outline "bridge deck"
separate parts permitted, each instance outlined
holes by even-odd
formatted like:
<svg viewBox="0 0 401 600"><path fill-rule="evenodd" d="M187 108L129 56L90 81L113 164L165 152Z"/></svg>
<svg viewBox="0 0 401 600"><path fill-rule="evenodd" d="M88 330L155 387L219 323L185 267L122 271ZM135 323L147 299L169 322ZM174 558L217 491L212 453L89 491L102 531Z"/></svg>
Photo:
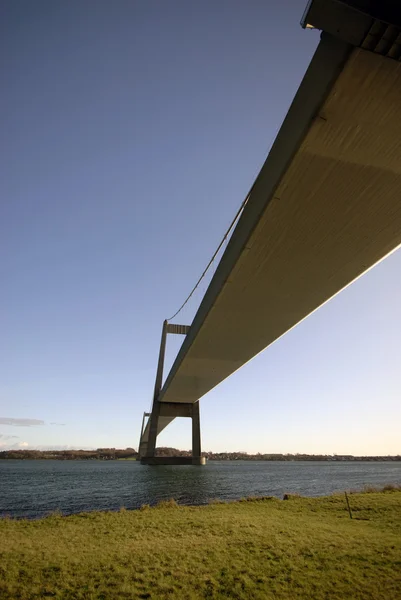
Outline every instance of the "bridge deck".
<svg viewBox="0 0 401 600"><path fill-rule="evenodd" d="M322 39L269 155L252 189L249 199L159 396L161 402L195 402L248 361L292 328L401 244L401 122L399 110L401 103L401 62L350 45L324 33ZM159 432L173 419L162 418L159 424ZM148 426L142 440L146 444Z"/></svg>
<svg viewBox="0 0 401 600"><path fill-rule="evenodd" d="M271 181L278 148L273 148L256 182L245 210L179 354L162 389L160 400L171 402L195 402L206 393L354 280L401 243L401 63L361 49L354 49L318 111L311 120L305 135L295 151L284 173L277 182ZM317 50L318 60L324 60L333 55L332 43L337 57L348 52L330 37L325 48ZM314 65L315 72L306 76L303 85L311 86L321 66ZM258 221L252 228L252 212ZM262 203L263 211L259 218L258 209ZM249 235L241 235L241 230L249 230ZM238 236L242 238L242 247L237 242ZM293 106L290 111L297 111L299 107Z"/></svg>

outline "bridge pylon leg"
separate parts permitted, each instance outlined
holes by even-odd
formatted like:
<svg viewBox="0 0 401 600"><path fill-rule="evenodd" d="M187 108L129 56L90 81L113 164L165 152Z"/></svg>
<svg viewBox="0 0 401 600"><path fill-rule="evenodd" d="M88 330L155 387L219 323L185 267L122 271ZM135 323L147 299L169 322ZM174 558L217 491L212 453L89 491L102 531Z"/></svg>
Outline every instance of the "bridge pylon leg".
<svg viewBox="0 0 401 600"><path fill-rule="evenodd" d="M201 455L201 438L200 425L199 402L193 403L182 403L159 402L155 403L150 417L148 438L145 456L141 456L141 464L155 465L180 464L204 465L206 461ZM155 454L159 419L178 417L188 417L192 419L192 456L157 457Z"/></svg>
<svg viewBox="0 0 401 600"><path fill-rule="evenodd" d="M149 425L149 434L146 455L148 457L154 457L155 455L157 435L159 419L160 411L160 403L156 400L153 405L152 411L150 416Z"/></svg>
<svg viewBox="0 0 401 600"><path fill-rule="evenodd" d="M142 424L141 437L139 447L139 455L141 464L157 465L158 464L185 464L204 465L206 461L201 455L200 417L199 412L199 402L193 403L182 403L160 402L159 399L162 386L164 362L167 333L186 334L190 327L173 324L169 324L164 320L162 331L158 364L155 383L152 410L150 414L149 422L144 431L144 420ZM164 417L171 418L180 417L192 417L192 457L155 457L157 435L159 430L159 420ZM166 426L166 421L161 428ZM145 437L145 430L147 434Z"/></svg>
<svg viewBox="0 0 401 600"><path fill-rule="evenodd" d="M201 441L200 420L199 401L192 405L192 452L193 464L205 464L204 458L202 463L201 450Z"/></svg>

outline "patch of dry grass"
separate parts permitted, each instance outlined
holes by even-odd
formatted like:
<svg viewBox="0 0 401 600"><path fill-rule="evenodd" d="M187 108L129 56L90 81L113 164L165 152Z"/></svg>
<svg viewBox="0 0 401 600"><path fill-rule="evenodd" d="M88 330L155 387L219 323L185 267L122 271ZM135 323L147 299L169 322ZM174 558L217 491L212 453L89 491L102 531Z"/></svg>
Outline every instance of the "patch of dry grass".
<svg viewBox="0 0 401 600"><path fill-rule="evenodd" d="M156 600L210 598L297 600L302 599L350 599L357 600L401 598L401 492L394 490L384 493L354 494L349 498L354 517L350 520L343 494L324 498L303 498L290 496L286 502L271 498L223 504L217 503L202 507L180 507L174 502L138 511L96 512L64 517L57 514L39 521L0 519L0 599L5 600L48 598L94 600L151 598Z"/></svg>

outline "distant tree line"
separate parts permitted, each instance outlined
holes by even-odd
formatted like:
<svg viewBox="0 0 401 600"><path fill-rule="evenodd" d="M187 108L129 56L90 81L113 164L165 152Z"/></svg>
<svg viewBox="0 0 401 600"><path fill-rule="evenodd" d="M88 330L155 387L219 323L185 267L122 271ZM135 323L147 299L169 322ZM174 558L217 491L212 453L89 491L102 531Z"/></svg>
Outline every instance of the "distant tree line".
<svg viewBox="0 0 401 600"><path fill-rule="evenodd" d="M223 452L219 453L209 452L204 452L201 454L209 460L215 460L219 461L226 460L269 461L401 461L401 455L393 456L373 456L333 455L319 455L303 454L299 453L295 454L277 454L265 453L249 454L245 452ZM156 450L156 456L191 456L191 451L181 451L175 448L161 447Z"/></svg>
<svg viewBox="0 0 401 600"><path fill-rule="evenodd" d="M0 459L46 459L69 460L99 460L136 459L138 455L137 451L132 448L121 449L111 448L99 448L95 450L11 450L0 452ZM391 456L373 456L333 455L287 454L249 454L245 452L223 452L219 453L207 452L203 452L201 455L212 461L237 461L241 460L252 461L401 461L401 455ZM191 456L191 452L168 447L160 447L156 449L156 456Z"/></svg>
<svg viewBox="0 0 401 600"><path fill-rule="evenodd" d="M124 458L137 458L137 451L132 448L121 449L109 448L99 448L95 450L46 450L42 451L38 450L10 450L0 452L0 459L46 459L69 460L112 460Z"/></svg>

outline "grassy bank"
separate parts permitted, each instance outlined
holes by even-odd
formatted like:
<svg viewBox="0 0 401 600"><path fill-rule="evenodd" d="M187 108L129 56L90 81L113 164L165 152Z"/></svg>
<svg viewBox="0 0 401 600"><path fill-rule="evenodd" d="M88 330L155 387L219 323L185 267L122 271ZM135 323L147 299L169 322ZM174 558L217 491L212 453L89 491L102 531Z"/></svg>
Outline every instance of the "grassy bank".
<svg viewBox="0 0 401 600"><path fill-rule="evenodd" d="M241 599L390 599L401 598L401 494L397 492L351 494L350 501L354 519L350 519L343 495L315 499L292 497L288 500L269 499L210 505L205 507L178 507L173 503L150 509L112 513L88 513L67 517L53 516L37 521L0 520L0 599L9 600L38 598L89 599L151 598L156 599L228 598Z"/></svg>

